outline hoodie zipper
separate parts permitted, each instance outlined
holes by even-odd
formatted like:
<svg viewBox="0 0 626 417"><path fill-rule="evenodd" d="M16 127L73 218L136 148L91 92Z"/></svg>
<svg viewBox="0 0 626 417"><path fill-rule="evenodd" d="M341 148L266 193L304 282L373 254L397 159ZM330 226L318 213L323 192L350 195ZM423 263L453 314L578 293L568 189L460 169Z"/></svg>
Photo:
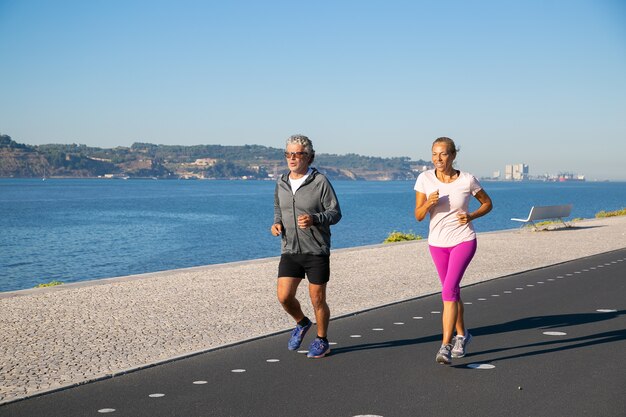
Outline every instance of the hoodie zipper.
<svg viewBox="0 0 626 417"><path fill-rule="evenodd" d="M295 234L298 247L298 253L301 255L302 251L300 243L298 225L296 213L296 207L295 194L303 187L308 184L312 182L314 178L315 171L313 171L301 186L297 189L294 194L291 190L291 185L289 182L289 178L287 173L287 179L283 181L287 184L288 188L292 195L292 210L294 219L295 227ZM316 240L318 239L313 239Z"/></svg>

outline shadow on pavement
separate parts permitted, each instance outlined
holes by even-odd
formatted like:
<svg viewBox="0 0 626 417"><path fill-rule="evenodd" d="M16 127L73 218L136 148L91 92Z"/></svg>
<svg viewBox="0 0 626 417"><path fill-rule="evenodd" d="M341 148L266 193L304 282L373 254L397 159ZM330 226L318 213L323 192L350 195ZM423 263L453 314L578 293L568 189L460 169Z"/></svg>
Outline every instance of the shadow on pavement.
<svg viewBox="0 0 626 417"><path fill-rule="evenodd" d="M530 317L494 325L472 328L471 333L475 336L483 336L532 329L545 329L562 328L608 320L624 315L626 309L614 312L570 314ZM513 349L545 346L582 341L587 341L578 345L560 347L539 352L532 352L496 359L500 360L551 352L557 350L569 349L587 346L599 343L607 343L626 339L626 330L603 333L577 338L559 340L479 352L473 352L472 356L483 354L489 354ZM332 355L375 349L382 349L436 342L441 339L441 334L436 334L417 338L392 340L381 342L362 344L336 348L332 350Z"/></svg>

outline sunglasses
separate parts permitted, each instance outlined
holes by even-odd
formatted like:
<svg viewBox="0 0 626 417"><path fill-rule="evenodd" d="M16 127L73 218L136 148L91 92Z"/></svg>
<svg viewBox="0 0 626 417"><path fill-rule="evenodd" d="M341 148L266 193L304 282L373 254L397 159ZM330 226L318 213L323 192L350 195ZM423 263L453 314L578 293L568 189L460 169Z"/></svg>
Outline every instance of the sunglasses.
<svg viewBox="0 0 626 417"><path fill-rule="evenodd" d="M284 152L285 158L290 159L293 157L294 157L297 159L301 159L308 155L308 153L306 152Z"/></svg>

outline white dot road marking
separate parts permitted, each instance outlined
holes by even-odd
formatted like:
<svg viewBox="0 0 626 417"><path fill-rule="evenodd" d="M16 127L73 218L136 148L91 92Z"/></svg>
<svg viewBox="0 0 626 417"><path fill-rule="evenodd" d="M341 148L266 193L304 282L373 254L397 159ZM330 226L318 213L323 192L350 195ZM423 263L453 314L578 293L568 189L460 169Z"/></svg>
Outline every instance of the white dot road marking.
<svg viewBox="0 0 626 417"><path fill-rule="evenodd" d="M554 278L550 278L546 280L552 282L556 280Z"/></svg>
<svg viewBox="0 0 626 417"><path fill-rule="evenodd" d="M575 271L574 274L581 274L581 271Z"/></svg>
<svg viewBox="0 0 626 417"><path fill-rule="evenodd" d="M511 291L507 291L509 290L503 292L506 294L510 294L513 292Z"/></svg>
<svg viewBox="0 0 626 417"><path fill-rule="evenodd" d="M441 314L441 311L431 311L431 314Z"/></svg>
<svg viewBox="0 0 626 417"><path fill-rule="evenodd" d="M413 319L418 320L420 320L424 318L420 316L416 316L414 317L413 318Z"/></svg>
<svg viewBox="0 0 626 417"><path fill-rule="evenodd" d="M357 415L355 416L352 417L382 417L384 416L374 415Z"/></svg>
<svg viewBox="0 0 626 417"><path fill-rule="evenodd" d="M271 363L276 363L281 361L278 359L267 359L266 362Z"/></svg>
<svg viewBox="0 0 626 417"><path fill-rule="evenodd" d="M618 311L614 309L598 309L595 311L603 313L613 313Z"/></svg>
<svg viewBox="0 0 626 417"><path fill-rule="evenodd" d="M518 288L514 288L517 290L522 290L525 288L516 287Z"/></svg>
<svg viewBox="0 0 626 417"><path fill-rule="evenodd" d="M99 410L98 409L98 413L111 413L116 411L115 409L109 408L104 408Z"/></svg>
<svg viewBox="0 0 626 417"><path fill-rule="evenodd" d="M149 397L152 398L160 398L165 396L165 394L159 393L153 393L155 394L150 394Z"/></svg>
<svg viewBox="0 0 626 417"><path fill-rule="evenodd" d="M497 294L494 294L490 296L494 297L498 297L501 295Z"/></svg>
<svg viewBox="0 0 626 417"><path fill-rule="evenodd" d="M471 305L474 303L470 302L464 302L465 305Z"/></svg>
<svg viewBox="0 0 626 417"><path fill-rule="evenodd" d="M243 373L247 371L244 369L234 369L230 371L233 373Z"/></svg>
<svg viewBox="0 0 626 417"><path fill-rule="evenodd" d="M545 335L552 336L563 336L567 335L567 333L558 331L547 331L542 333Z"/></svg>
<svg viewBox="0 0 626 417"><path fill-rule="evenodd" d="M555 278L559 279L563 279L565 277L561 276L558 276Z"/></svg>
<svg viewBox="0 0 626 417"><path fill-rule="evenodd" d="M200 380L198 381L194 381L193 384L197 385L201 385L208 384L208 381Z"/></svg>
<svg viewBox="0 0 626 417"><path fill-rule="evenodd" d="M487 299L485 298L479 298L478 301L487 301Z"/></svg>
<svg viewBox="0 0 626 417"><path fill-rule="evenodd" d="M528 284L525 286L530 287L534 287L534 284Z"/></svg>
<svg viewBox="0 0 626 417"><path fill-rule="evenodd" d="M376 331L382 331L385 329L383 328L374 328L371 330Z"/></svg>
<svg viewBox="0 0 626 417"><path fill-rule="evenodd" d="M350 335L351 338L360 338L363 336L359 335L355 334L356 335Z"/></svg>
<svg viewBox="0 0 626 417"><path fill-rule="evenodd" d="M490 364L472 363L473 364L468 364L467 367L473 369L478 369L483 370L490 369L494 369L495 367L494 365Z"/></svg>
<svg viewBox="0 0 626 417"><path fill-rule="evenodd" d="M337 345L337 342L329 342L329 345Z"/></svg>
<svg viewBox="0 0 626 417"><path fill-rule="evenodd" d="M537 284L544 284L546 283L542 281L538 281L540 282L537 282Z"/></svg>
<svg viewBox="0 0 626 417"><path fill-rule="evenodd" d="M584 269L581 271L585 272L589 272L589 270L588 269Z"/></svg>
<svg viewBox="0 0 626 417"><path fill-rule="evenodd" d="M392 324L397 325L403 325L406 323L402 322L395 322Z"/></svg>
<svg viewBox="0 0 626 417"><path fill-rule="evenodd" d="M302 354L307 354L308 352L308 350L300 350L296 352Z"/></svg>

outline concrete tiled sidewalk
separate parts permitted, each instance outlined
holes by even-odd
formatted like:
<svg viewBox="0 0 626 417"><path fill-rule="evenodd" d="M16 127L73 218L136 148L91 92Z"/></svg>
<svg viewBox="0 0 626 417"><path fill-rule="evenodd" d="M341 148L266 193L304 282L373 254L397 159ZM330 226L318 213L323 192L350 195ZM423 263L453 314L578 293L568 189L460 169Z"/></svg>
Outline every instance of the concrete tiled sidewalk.
<svg viewBox="0 0 626 417"><path fill-rule="evenodd" d="M293 325L275 299L275 280L278 258L195 268L88 282L34 290L0 293L0 404L43 392L77 384L245 340L289 329ZM437 292L440 287L424 241L335 250L331 258L332 272L328 300L334 317ZM478 252L466 274L463 286L519 272L626 247L626 217L581 221L574 228L540 232L514 230L480 234ZM300 294L306 313L313 316L306 299L306 288L303 284Z"/></svg>

